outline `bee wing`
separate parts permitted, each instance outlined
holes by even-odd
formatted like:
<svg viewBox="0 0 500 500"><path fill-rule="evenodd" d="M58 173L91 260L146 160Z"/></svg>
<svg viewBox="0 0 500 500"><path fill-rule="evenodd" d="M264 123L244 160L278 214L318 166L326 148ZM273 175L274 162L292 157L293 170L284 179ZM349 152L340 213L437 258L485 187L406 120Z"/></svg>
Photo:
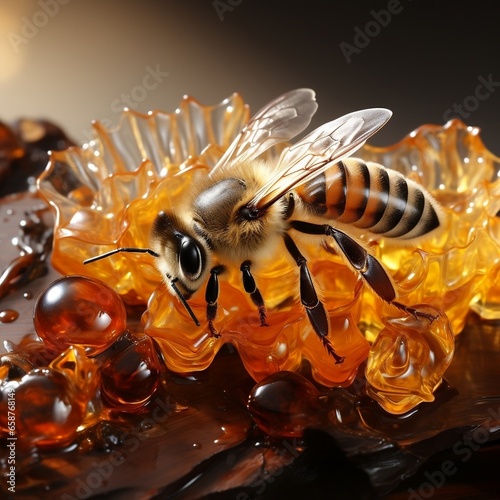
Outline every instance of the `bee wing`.
<svg viewBox="0 0 500 500"><path fill-rule="evenodd" d="M262 188L258 190L253 199L249 202L249 206L258 210L262 210L274 203L287 192L293 188L304 183L323 172L333 164L350 155L357 150L391 118L392 111L381 108L375 108L354 112L322 125L295 144L283 150L276 167L270 178Z"/></svg>
<svg viewBox="0 0 500 500"><path fill-rule="evenodd" d="M291 139L304 130L309 124L318 106L315 100L315 92L310 89L296 89L283 94L269 103L253 116L234 140L224 154L211 171L210 176L217 170L228 166L235 160L241 161L250 160L255 158L273 146Z"/></svg>

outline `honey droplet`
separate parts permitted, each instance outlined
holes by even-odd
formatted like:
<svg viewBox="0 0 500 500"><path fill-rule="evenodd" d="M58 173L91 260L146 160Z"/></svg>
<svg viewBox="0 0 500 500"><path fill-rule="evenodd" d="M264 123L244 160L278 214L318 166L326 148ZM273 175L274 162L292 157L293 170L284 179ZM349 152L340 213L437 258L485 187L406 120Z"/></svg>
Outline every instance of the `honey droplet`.
<svg viewBox="0 0 500 500"><path fill-rule="evenodd" d="M12 309L8 309L0 311L0 323L10 323L14 321L19 317L19 313L16 311Z"/></svg>
<svg viewBox="0 0 500 500"><path fill-rule="evenodd" d="M126 328L126 312L123 302L116 292L103 282L80 276L68 276L55 281L42 293L35 304L34 321L35 328L39 336L44 340L48 347L56 351L61 352L71 345L81 345L85 350L87 355L93 356L103 351L113 343Z"/></svg>
<svg viewBox="0 0 500 500"><path fill-rule="evenodd" d="M76 435L78 426L82 423L84 414L83 406L80 402L79 394L75 390L73 385L65 375L50 368L30 370L15 386L16 402L16 433L25 440L45 447L62 446L72 441ZM7 413L7 399L4 395L0 404L0 429L8 428Z"/></svg>
<svg viewBox="0 0 500 500"><path fill-rule="evenodd" d="M29 291L25 292L24 291L23 298L25 298L27 300L31 300L33 297L33 293Z"/></svg>
<svg viewBox="0 0 500 500"><path fill-rule="evenodd" d="M268 434L275 437L300 437L306 427L310 427L319 423L322 411L319 399L320 393L310 381L301 375L293 372L283 371L268 376L254 387L250 395L247 407L259 428Z"/></svg>
<svg viewBox="0 0 500 500"><path fill-rule="evenodd" d="M136 340L130 345L112 356L103 366L101 371L102 383L101 387L103 395L109 405L131 411L142 408L151 398L160 383L161 367L151 338L144 335Z"/></svg>

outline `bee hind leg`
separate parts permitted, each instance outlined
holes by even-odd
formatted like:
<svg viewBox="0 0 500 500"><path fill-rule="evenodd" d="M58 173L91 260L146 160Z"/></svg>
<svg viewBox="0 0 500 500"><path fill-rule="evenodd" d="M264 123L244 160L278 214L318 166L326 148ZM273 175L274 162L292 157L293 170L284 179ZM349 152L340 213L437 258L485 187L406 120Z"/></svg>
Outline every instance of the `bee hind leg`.
<svg viewBox="0 0 500 500"><path fill-rule="evenodd" d="M308 268L306 259L300 252L294 242L287 233L284 236L286 247L298 265L300 272L300 296L302 304L305 309L309 320L314 330L319 337L329 354L334 357L336 364L343 363L346 358L337 354L327 335L329 332L329 323L327 313L323 304L318 297Z"/></svg>
<svg viewBox="0 0 500 500"><path fill-rule="evenodd" d="M358 243L353 239L344 233L330 226L327 226L326 234L332 236L352 266L359 272L374 291L383 299L402 311L413 316L417 319L424 318L432 323L437 317L433 315L409 306L407 306L395 300L396 294L394 286L386 271L380 262Z"/></svg>
<svg viewBox="0 0 500 500"><path fill-rule="evenodd" d="M242 273L242 277L243 285L245 290L250 296L255 305L258 307L259 316L261 324L261 326L268 326L267 321L266 310L263 298L261 293L257 287L255 280L250 271L251 263L250 261L245 261L241 264L240 269Z"/></svg>
<svg viewBox="0 0 500 500"><path fill-rule="evenodd" d="M338 247L352 267L360 274L379 297L401 310L413 316L418 319L423 318L431 322L435 320L436 316L427 313L400 303L396 301L396 292L393 284L382 264L361 245L345 233L329 225L316 224L300 221L291 221L291 227L303 233L331 236L335 241Z"/></svg>
<svg viewBox="0 0 500 500"><path fill-rule="evenodd" d="M396 301L392 301L391 304L408 314L414 316L417 320L422 318L427 320L431 323L438 319L437 315L430 314L412 307L410 307Z"/></svg>

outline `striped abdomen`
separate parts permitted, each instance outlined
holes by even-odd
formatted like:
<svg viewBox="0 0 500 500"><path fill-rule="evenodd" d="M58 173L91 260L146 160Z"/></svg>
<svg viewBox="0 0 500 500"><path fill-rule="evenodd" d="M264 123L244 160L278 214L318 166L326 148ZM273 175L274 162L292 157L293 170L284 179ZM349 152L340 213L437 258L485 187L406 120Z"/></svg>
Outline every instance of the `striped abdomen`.
<svg viewBox="0 0 500 500"><path fill-rule="evenodd" d="M405 239L417 238L440 226L439 206L429 193L418 184L399 173L372 162L366 162L353 158L349 158L334 165L316 178L297 188L296 192L308 208L315 214L377 234L387 237Z"/></svg>

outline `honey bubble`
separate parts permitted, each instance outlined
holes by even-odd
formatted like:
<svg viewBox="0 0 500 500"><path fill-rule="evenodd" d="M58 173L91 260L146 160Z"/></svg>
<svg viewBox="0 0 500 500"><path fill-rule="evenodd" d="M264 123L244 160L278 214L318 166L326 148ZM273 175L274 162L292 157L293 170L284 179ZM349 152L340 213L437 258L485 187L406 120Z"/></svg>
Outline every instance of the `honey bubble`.
<svg viewBox="0 0 500 500"><path fill-rule="evenodd" d="M84 409L80 403L76 389L68 378L62 373L50 368L36 368L27 374L17 383L15 389L9 384L2 388L3 397L0 404L1 409L1 415L7 415L8 395L15 391L16 431L17 436L22 436L23 441L30 442L38 446L44 447L57 445L62 446L72 441L75 437L78 426L82 423L84 415Z"/></svg>
<svg viewBox="0 0 500 500"><path fill-rule="evenodd" d="M247 405L248 409L259 428L271 436L283 438L302 436L304 429L319 424L321 417L321 406L319 400L320 393L310 381L298 373L286 371L274 373L261 381L252 389Z"/></svg>
<svg viewBox="0 0 500 500"><path fill-rule="evenodd" d="M104 398L111 406L130 411L141 408L148 403L160 383L161 367L152 339L145 335L137 337L131 344L111 356L102 367L101 371L102 383L101 387Z"/></svg>
<svg viewBox="0 0 500 500"><path fill-rule="evenodd" d="M71 345L78 345L84 348L87 355L93 356L103 351L113 343L126 328L126 312L124 304L116 292L104 283L97 280L81 276L69 276L54 281L40 296L35 304L34 317L34 323L37 333L44 341L49 349L61 352Z"/></svg>

